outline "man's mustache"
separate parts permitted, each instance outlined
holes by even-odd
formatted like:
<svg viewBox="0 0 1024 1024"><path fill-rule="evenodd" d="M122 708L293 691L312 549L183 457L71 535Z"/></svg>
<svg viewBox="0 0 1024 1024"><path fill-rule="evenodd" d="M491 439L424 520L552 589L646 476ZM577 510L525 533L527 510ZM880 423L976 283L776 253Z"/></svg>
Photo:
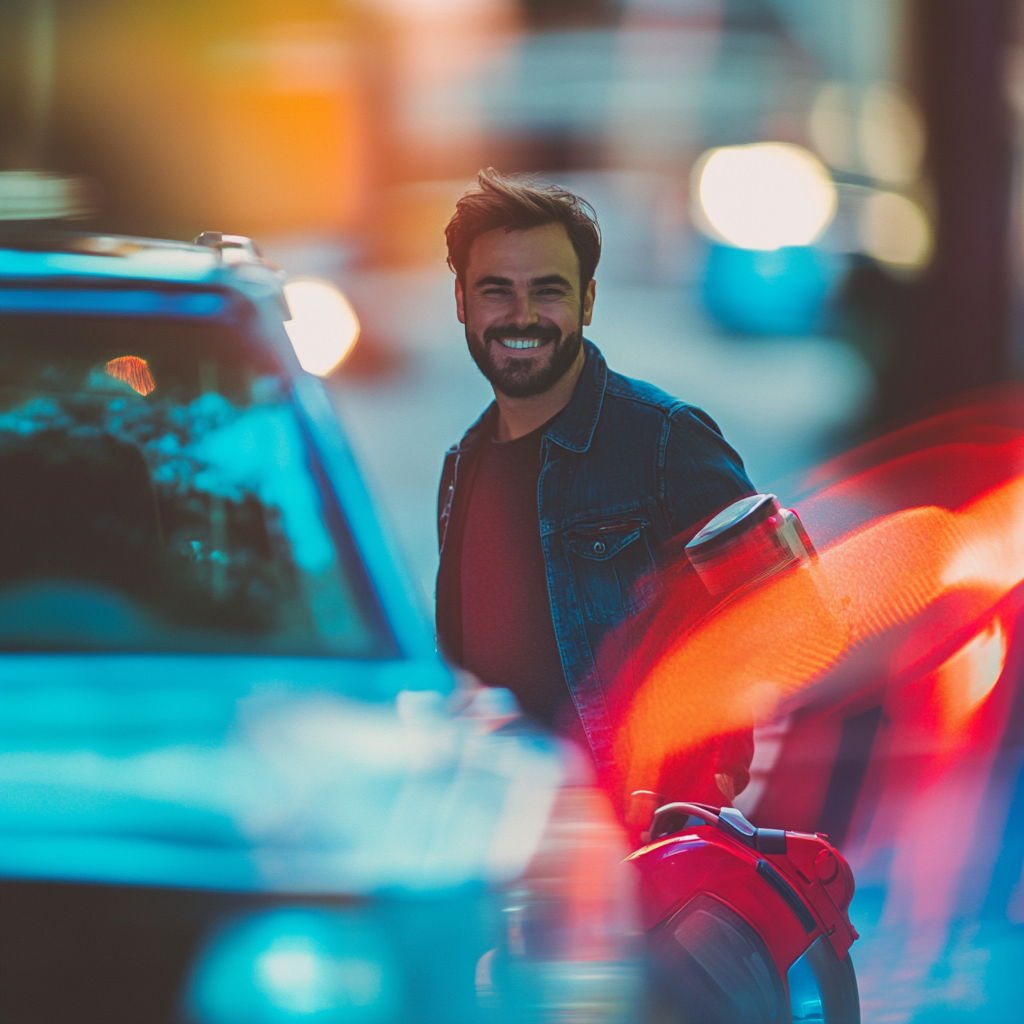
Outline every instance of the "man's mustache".
<svg viewBox="0 0 1024 1024"><path fill-rule="evenodd" d="M494 341L501 341L508 338L537 339L543 343L560 341L562 336L560 330L553 326L533 325L526 327L519 327L515 325L499 325L487 328L483 333L483 340L487 343Z"/></svg>

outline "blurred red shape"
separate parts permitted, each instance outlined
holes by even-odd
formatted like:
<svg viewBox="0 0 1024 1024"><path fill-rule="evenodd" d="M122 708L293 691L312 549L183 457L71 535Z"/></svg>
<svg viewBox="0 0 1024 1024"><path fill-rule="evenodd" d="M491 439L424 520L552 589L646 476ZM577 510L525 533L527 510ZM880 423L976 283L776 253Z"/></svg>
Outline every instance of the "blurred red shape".
<svg viewBox="0 0 1024 1024"><path fill-rule="evenodd" d="M935 724L953 732L964 727L998 681L1007 647L1004 623L1024 587L1024 390L1016 386L976 399L965 407L945 411L872 442L818 469L809 479L812 490L797 507L820 556L816 563L798 566L716 603L702 589L680 548L661 577L657 601L629 629L629 645L616 636L601 654L619 695L614 790L618 799L636 789L650 789L675 798L701 799L677 788L711 776L708 761L726 737L748 728L754 716L795 710L808 700L847 701L865 687L929 679L934 688Z"/></svg>

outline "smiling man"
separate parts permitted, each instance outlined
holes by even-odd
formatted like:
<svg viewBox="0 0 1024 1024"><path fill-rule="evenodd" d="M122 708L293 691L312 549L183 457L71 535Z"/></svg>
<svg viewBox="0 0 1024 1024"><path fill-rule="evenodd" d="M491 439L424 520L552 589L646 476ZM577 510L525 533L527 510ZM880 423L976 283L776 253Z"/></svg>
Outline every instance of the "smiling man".
<svg viewBox="0 0 1024 1024"><path fill-rule="evenodd" d="M595 658L601 639L651 600L653 573L665 543L753 490L739 458L707 415L651 386L610 371L597 348L582 336L593 315L601 239L594 212L582 199L562 189L504 176L491 169L479 173L477 186L463 196L446 231L458 313L474 361L493 387L496 400L445 457L438 507L441 558L437 586L437 632L443 653L487 683L509 688L532 718L574 733L581 727L599 764L609 757L611 724L607 680L599 679Z"/></svg>

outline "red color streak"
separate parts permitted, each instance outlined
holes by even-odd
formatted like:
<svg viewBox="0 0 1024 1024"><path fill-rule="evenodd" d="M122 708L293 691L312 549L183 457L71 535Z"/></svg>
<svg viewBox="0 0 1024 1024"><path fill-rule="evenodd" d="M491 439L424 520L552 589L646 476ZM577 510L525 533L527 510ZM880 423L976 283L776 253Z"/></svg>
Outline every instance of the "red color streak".
<svg viewBox="0 0 1024 1024"><path fill-rule="evenodd" d="M933 505L894 512L849 535L822 552L818 564L797 568L717 610L698 628L671 643L637 690L617 738L617 762L625 768L625 792L648 787L669 755L750 723L752 709L768 710L827 679L848 688L861 679L896 673L926 674L951 655L981 627L994 606L1024 579L1024 475L997 485L955 512ZM996 461L1005 466L1009 452L1003 450Z"/></svg>

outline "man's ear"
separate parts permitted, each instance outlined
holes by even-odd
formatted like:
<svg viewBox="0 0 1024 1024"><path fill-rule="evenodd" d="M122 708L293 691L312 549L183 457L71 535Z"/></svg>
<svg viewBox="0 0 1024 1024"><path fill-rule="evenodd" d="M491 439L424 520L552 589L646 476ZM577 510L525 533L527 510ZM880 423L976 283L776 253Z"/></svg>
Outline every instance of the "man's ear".
<svg viewBox="0 0 1024 1024"><path fill-rule="evenodd" d="M592 320L592 316L596 293L596 281L591 278L583 294L582 309L582 325L589 326Z"/></svg>
<svg viewBox="0 0 1024 1024"><path fill-rule="evenodd" d="M461 279L457 276L455 280L455 294L458 320L465 325L466 320L465 311L465 295Z"/></svg>

